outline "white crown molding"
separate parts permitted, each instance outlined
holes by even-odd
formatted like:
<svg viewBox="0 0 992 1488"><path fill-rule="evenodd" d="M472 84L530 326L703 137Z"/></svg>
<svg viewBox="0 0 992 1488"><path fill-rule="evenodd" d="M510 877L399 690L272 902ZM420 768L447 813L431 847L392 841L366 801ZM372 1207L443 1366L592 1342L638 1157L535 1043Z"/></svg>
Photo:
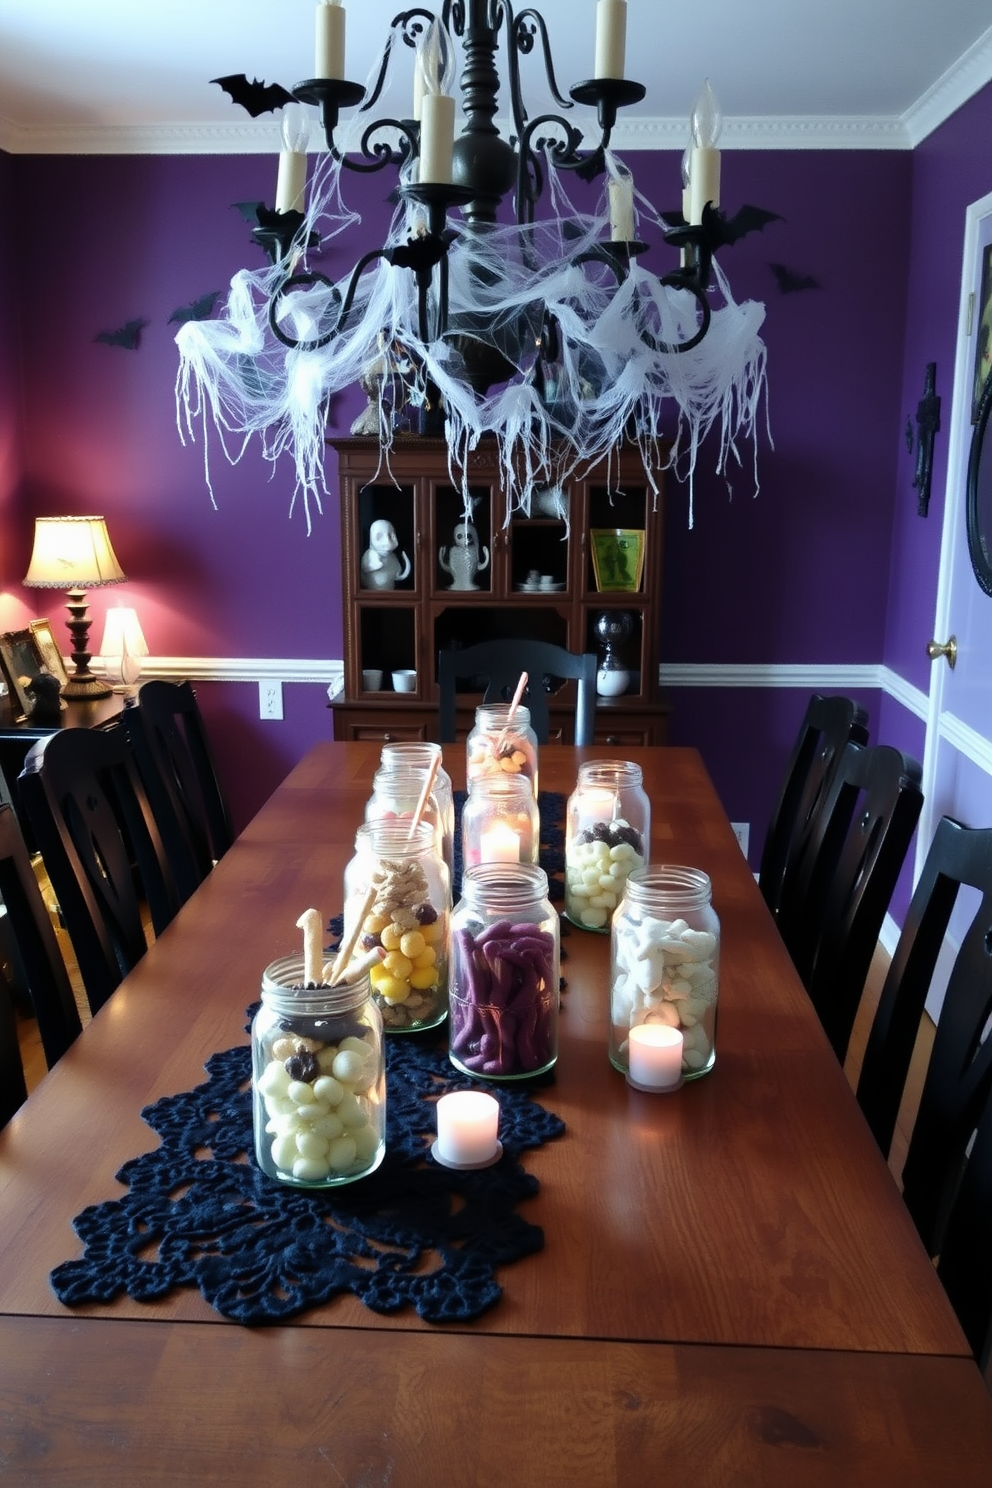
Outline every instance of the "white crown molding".
<svg viewBox="0 0 992 1488"><path fill-rule="evenodd" d="M142 125L90 124L77 127L61 126L26 127L0 115L0 148L12 154L111 155L217 155L276 154L281 146L278 121L265 120L224 123ZM721 144L730 150L904 150L912 147L906 123L899 118L823 116L781 116L726 119ZM683 151L686 135L685 118L638 118L618 120L611 143L618 152L672 150Z"/></svg>
<svg viewBox="0 0 992 1488"><path fill-rule="evenodd" d="M660 681L665 687L721 688L803 688L810 691L841 688L874 689L882 685L880 675L882 668L876 665L834 665L796 664L792 665L663 663L660 668Z"/></svg>
<svg viewBox="0 0 992 1488"><path fill-rule="evenodd" d="M159 679L174 681L240 682L279 681L286 683L312 683L330 686L336 693L344 686L344 664L342 660L221 658L149 656L142 659L142 676L144 680ZM105 668L105 659L94 655L90 662L93 673L102 673ZM66 670L71 670L71 659L65 658Z"/></svg>
<svg viewBox="0 0 992 1488"><path fill-rule="evenodd" d="M914 148L992 79L992 26L922 95L902 119L911 148Z"/></svg>

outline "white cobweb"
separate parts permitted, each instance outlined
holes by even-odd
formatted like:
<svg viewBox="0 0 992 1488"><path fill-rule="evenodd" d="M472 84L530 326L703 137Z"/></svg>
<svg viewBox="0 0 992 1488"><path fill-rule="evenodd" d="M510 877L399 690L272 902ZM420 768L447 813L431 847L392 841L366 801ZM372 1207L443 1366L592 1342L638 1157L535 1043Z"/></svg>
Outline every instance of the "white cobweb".
<svg viewBox="0 0 992 1488"><path fill-rule="evenodd" d="M622 283L598 252L610 235L605 189L600 211L583 215L568 199L549 156L542 161L551 215L530 226L471 227L455 215L448 219L448 337L421 339L416 278L412 270L375 258L359 278L348 315L340 324L350 273L333 285L308 281L276 297L276 323L299 346L287 346L272 332L269 308L287 276L287 264L237 273L219 318L185 323L178 332L177 412L181 437L202 437L208 487L210 483L208 442L213 433L228 459L236 464L255 435L268 461L291 458L308 526L325 490L323 460L328 399L364 379L368 389L388 373L391 404L369 402L387 463L394 432L393 410L440 400L453 477L466 491L468 454L488 435L496 440L508 512L529 510L534 491L566 482L572 470L610 456L625 439L639 443L649 480L667 459L661 440L676 434L671 460L691 484L701 441L715 429L720 471L747 440L753 444L765 382L764 306L735 302L720 267L713 265L710 328L698 347L679 355L670 349L695 335L700 313L692 293L663 285L634 258ZM360 219L342 200L342 166L329 154L320 154L311 184L305 232L319 235L321 249L343 234L349 244ZM501 382L479 393L466 381L466 357L479 342L506 358ZM400 204L383 247L398 248L426 230L422 206ZM319 250L296 254L294 273L319 268ZM436 268L428 301L429 324L436 313L439 274ZM625 171L607 155L607 180Z"/></svg>

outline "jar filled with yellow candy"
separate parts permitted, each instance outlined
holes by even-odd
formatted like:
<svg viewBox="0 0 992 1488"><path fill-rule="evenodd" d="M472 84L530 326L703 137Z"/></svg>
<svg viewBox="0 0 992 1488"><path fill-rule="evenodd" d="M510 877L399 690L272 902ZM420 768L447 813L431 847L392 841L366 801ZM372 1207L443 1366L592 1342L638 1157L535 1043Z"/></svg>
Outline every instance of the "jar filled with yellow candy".
<svg viewBox="0 0 992 1488"><path fill-rule="evenodd" d="M356 953L376 956L368 971L373 997L381 1013L385 1032L410 1032L440 1024L447 1012L447 956L452 884L448 870L437 850L435 828L424 821L412 827L409 821L385 819L366 822L356 833L355 855L344 872L344 938L347 942L357 927Z"/></svg>

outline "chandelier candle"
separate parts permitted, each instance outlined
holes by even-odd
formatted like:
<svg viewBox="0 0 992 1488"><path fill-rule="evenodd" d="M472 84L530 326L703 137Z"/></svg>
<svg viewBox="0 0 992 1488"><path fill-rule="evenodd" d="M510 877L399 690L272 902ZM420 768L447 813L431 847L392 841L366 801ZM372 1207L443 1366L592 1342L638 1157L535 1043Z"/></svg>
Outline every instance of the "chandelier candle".
<svg viewBox="0 0 992 1488"><path fill-rule="evenodd" d="M693 141L691 153L689 190L690 200L689 222L694 225L701 224L704 209L709 203L714 209L719 208L721 160L717 143L722 127L722 113L708 78L694 108L691 122Z"/></svg>
<svg viewBox="0 0 992 1488"><path fill-rule="evenodd" d="M596 78L624 79L627 7L626 0L598 0L597 13L594 74Z"/></svg>
<svg viewBox="0 0 992 1488"><path fill-rule="evenodd" d="M632 242L634 238L633 203L633 186L629 179L621 177L610 181L608 189L610 216L610 230L612 242Z"/></svg>
<svg viewBox="0 0 992 1488"><path fill-rule="evenodd" d="M316 9L315 78L344 79L346 15L340 0L321 0Z"/></svg>
<svg viewBox="0 0 992 1488"><path fill-rule="evenodd" d="M280 153L277 180L275 208L278 212L301 212L305 210L305 196L307 176L307 149L309 142L309 117L305 106L298 104L286 104L283 110L282 133L284 147Z"/></svg>

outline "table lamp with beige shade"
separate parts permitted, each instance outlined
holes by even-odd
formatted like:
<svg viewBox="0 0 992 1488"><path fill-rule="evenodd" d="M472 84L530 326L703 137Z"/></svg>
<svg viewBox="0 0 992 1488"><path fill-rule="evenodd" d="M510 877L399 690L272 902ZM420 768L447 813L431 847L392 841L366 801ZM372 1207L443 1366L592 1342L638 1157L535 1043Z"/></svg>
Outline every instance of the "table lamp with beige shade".
<svg viewBox="0 0 992 1488"><path fill-rule="evenodd" d="M103 516L36 517L34 545L28 571L23 581L26 587L59 588L67 590L68 627L71 639L71 653L74 669L63 689L63 696L70 699L91 699L110 696L112 689L104 680L92 674L89 668L88 634L91 622L85 593L90 588L125 582L126 577L116 557Z"/></svg>

